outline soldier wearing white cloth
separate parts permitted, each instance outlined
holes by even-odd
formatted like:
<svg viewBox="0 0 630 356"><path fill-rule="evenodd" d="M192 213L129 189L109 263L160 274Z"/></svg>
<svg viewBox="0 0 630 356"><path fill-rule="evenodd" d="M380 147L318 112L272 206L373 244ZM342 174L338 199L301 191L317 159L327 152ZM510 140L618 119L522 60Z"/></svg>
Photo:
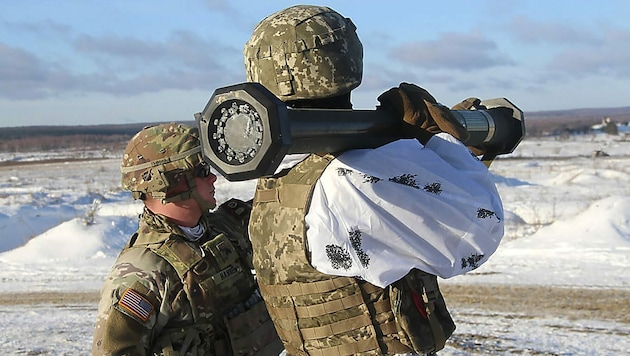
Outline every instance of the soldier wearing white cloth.
<svg viewBox="0 0 630 356"><path fill-rule="evenodd" d="M312 154L300 157L271 176L258 179L249 228L254 253L253 260L260 289L277 331L289 355L363 355L433 353L442 349L455 328L438 287L436 275L446 278L472 270L487 260L496 249L503 234L503 213L500 199L490 173L469 149L481 154L482 148L467 148L462 143L469 135L447 108L440 104L425 90L413 84L403 83L378 96L381 107L400 118L401 130L408 138L374 149L365 149L329 154ZM352 21L328 7L297 5L270 15L257 25L244 49L247 80L261 83L289 106L297 108L351 109L350 92L361 83L363 50Z"/></svg>

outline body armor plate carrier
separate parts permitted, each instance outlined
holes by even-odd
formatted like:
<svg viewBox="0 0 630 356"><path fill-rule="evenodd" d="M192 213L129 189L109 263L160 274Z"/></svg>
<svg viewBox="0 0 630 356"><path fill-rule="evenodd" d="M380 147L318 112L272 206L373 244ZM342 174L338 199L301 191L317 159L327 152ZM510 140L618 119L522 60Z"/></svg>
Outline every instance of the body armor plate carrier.
<svg viewBox="0 0 630 356"><path fill-rule="evenodd" d="M354 278L333 276L320 273L310 265L307 245L305 219L314 186L325 168L334 157L330 155L322 156L313 154L290 170L281 172L274 177L259 179L250 222L250 232L254 253L254 263L260 288L272 319L289 355L377 355L416 352L427 353L436 351L444 347L444 343L454 330L454 325L449 315L438 287L436 277L417 270L410 272L414 279L406 277L384 289Z"/></svg>

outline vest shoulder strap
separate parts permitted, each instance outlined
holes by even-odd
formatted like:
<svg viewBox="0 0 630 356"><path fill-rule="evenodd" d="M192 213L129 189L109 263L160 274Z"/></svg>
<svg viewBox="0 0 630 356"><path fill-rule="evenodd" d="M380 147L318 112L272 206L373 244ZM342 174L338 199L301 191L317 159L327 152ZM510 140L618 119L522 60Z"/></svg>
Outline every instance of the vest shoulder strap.
<svg viewBox="0 0 630 356"><path fill-rule="evenodd" d="M334 160L335 156L331 154L320 155L312 154L297 165L299 169L294 169L288 172L282 179L282 189L278 186L266 189L259 186L255 193L254 202L256 203L275 202L285 207L300 209L306 209L310 201L310 196L315 184L327 166ZM304 172L308 172L308 174L301 174Z"/></svg>
<svg viewBox="0 0 630 356"><path fill-rule="evenodd" d="M184 241L172 239L169 239L162 244L158 245L152 245L149 247L152 251L165 260L175 269L179 277L183 278L187 272L203 258L200 251L197 250Z"/></svg>

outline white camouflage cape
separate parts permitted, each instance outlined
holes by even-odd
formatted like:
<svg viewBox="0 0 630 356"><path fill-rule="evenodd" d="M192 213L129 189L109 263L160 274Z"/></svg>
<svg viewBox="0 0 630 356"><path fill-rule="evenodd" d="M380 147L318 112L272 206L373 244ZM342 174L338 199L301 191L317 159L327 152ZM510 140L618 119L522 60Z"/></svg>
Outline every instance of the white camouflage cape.
<svg viewBox="0 0 630 356"><path fill-rule="evenodd" d="M313 266L322 273L360 278L380 287L384 287L406 275L409 270L415 268L446 278L461 274L476 268L487 260L496 249L503 235L503 210L500 198L489 170L462 144L447 133L434 136L424 148L418 141L409 139L396 141L375 149L357 149L343 153L329 165L316 185L306 220L308 228L307 237Z"/></svg>

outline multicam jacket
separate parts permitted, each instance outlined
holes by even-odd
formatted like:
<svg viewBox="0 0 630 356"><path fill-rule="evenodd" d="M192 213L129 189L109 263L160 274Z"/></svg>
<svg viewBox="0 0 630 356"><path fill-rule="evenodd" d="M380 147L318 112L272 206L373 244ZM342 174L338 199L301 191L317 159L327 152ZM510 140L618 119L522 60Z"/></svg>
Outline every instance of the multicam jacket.
<svg viewBox="0 0 630 356"><path fill-rule="evenodd" d="M93 355L260 355L264 354L277 355L282 349L251 272L251 251L246 229L249 213L249 205L233 199L223 204L215 213L201 217L206 234L196 242L189 241L179 227L167 221L164 216L154 214L146 208L141 217L139 229L132 237L120 254L102 289L92 349Z"/></svg>

